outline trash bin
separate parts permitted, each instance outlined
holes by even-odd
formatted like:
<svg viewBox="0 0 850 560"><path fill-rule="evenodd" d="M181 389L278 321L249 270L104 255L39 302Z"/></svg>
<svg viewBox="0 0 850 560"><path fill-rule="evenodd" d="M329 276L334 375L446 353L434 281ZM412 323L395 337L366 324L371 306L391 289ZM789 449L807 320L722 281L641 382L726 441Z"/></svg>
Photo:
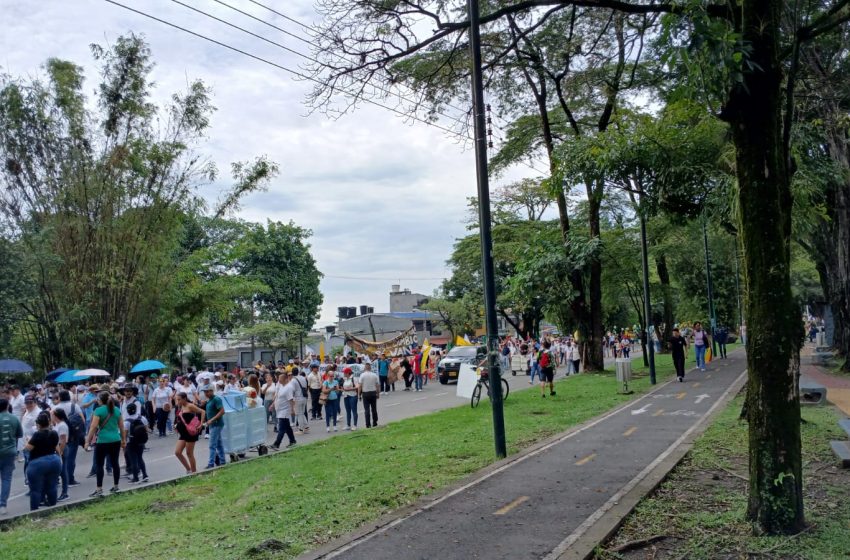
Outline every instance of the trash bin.
<svg viewBox="0 0 850 560"><path fill-rule="evenodd" d="M822 348L826 346L825 339L825 333L821 331L820 331L816 333L816 347L818 348Z"/></svg>
<svg viewBox="0 0 850 560"><path fill-rule="evenodd" d="M629 394L628 384L631 379L631 359L625 358L617 358L615 361L617 382L622 386L621 392L624 394Z"/></svg>

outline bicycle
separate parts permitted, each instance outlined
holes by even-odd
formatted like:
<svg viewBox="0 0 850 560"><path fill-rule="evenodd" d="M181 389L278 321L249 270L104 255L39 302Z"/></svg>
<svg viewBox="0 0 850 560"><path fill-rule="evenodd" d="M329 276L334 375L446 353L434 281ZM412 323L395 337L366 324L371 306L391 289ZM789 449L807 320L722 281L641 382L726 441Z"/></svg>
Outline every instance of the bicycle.
<svg viewBox="0 0 850 560"><path fill-rule="evenodd" d="M479 375L477 383L473 391L471 401L471 407L476 408L480 400L483 388L486 388L488 398L490 398L489 376L485 368L479 368ZM504 378L500 378L502 389L502 396L503 400L507 400L509 393L509 384Z"/></svg>

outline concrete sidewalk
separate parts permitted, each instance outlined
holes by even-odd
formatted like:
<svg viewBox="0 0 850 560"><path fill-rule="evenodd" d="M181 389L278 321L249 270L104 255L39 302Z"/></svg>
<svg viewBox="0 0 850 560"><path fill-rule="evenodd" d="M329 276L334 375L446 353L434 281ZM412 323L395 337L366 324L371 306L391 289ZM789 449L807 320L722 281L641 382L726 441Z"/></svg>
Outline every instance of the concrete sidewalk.
<svg viewBox="0 0 850 560"><path fill-rule="evenodd" d="M801 374L806 376L827 388L827 400L839 408L843 414L850 416L850 377L839 376L831 374L827 368L812 363L811 359L816 345L807 342L801 350Z"/></svg>
<svg viewBox="0 0 850 560"><path fill-rule="evenodd" d="M425 499L413 507L385 518L302 558L392 559L471 558L501 559L536 558L585 558L650 489L654 488L690 448L690 444L707 424L710 417L740 389L745 378L746 361L743 351L735 351L727 360L712 361L707 372L689 372L684 383L668 382L652 392L587 423L489 467L448 491ZM569 406L569 395L541 400L541 406Z"/></svg>

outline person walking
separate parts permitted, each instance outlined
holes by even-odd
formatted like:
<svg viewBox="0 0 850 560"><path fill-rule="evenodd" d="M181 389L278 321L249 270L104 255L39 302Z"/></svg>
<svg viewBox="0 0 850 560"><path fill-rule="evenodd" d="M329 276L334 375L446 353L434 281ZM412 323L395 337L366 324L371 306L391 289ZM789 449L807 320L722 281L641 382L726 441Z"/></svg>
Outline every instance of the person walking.
<svg viewBox="0 0 850 560"><path fill-rule="evenodd" d="M41 410L38 406L35 396L28 394L25 399L25 412L20 422L23 430L23 439L24 447L22 451L24 462L23 470L24 474L24 482L28 485L28 480L26 476L26 471L29 461L29 453L26 449L25 445L37 430L36 420Z"/></svg>
<svg viewBox="0 0 850 560"><path fill-rule="evenodd" d="M67 416L63 408L55 407L51 412L51 419L52 429L58 434L58 442L56 451L61 461L61 468L60 474L61 482L61 492L56 501L63 501L69 498L68 493L68 444L70 437L70 433Z"/></svg>
<svg viewBox="0 0 850 560"><path fill-rule="evenodd" d="M174 454L186 470L186 474L191 474L197 472L196 461L194 453L194 448L200 436L205 417L205 411L190 402L187 393L181 391L177 393L175 400L175 428L178 433L178 439Z"/></svg>
<svg viewBox="0 0 850 560"><path fill-rule="evenodd" d="M377 400L379 399L380 395L381 382L379 376L372 371L370 365L366 363L364 372L360 376L358 389L359 397L363 402L366 425L367 429L378 426Z"/></svg>
<svg viewBox="0 0 850 560"><path fill-rule="evenodd" d="M694 331L693 338L695 350L697 367L702 371L706 371L705 356L706 350L710 342L709 337L702 327L701 322L697 321L694 325Z"/></svg>
<svg viewBox="0 0 850 560"><path fill-rule="evenodd" d="M86 423L83 411L78 404L72 402L70 392L66 390L59 391L60 402L57 408L63 410L66 416L65 421L69 430L67 441L62 459L63 463L63 472L65 473L67 481L67 486L73 487L79 484L76 480L75 475L76 462L79 446L84 440L86 428Z"/></svg>
<svg viewBox="0 0 850 560"><path fill-rule="evenodd" d="M685 358L688 348L688 346L686 338L682 336L678 327L674 327L671 332L671 336L669 342L671 354L677 377L679 382L683 382L685 374Z"/></svg>
<svg viewBox="0 0 850 560"><path fill-rule="evenodd" d="M274 442L270 447L275 450L278 450L285 434L288 439L288 447L294 446L296 442L290 420L292 414L295 409L295 400L294 387L290 382L292 374L285 372L280 374L278 379L279 389L272 407L276 415L278 423L278 429L276 438Z"/></svg>
<svg viewBox="0 0 850 560"><path fill-rule="evenodd" d="M540 367L541 383L541 395L544 399L547 395L545 393L547 382L549 386L549 395L553 396L557 395L554 389L554 357L551 350L551 344L549 340L543 341L543 347L539 354L538 362Z"/></svg>
<svg viewBox="0 0 850 560"><path fill-rule="evenodd" d="M390 363L385 354L382 353L377 361L378 374L380 385L380 392L386 393L390 391L389 375Z"/></svg>
<svg viewBox="0 0 850 560"><path fill-rule="evenodd" d="M127 470L131 479L130 484L149 481L143 455L148 438L148 422L140 403L130 402L126 408L126 417L124 418L125 430L127 434L127 444L125 450L125 456L127 460ZM139 473L142 475L140 480Z"/></svg>
<svg viewBox="0 0 850 560"><path fill-rule="evenodd" d="M311 419L317 420L321 420L322 418L320 399L322 391L322 377L319 371L320 364L314 361L310 365L310 372L307 376L308 387L311 401Z"/></svg>
<svg viewBox="0 0 850 560"><path fill-rule="evenodd" d="M332 420L333 423L333 430L337 432L337 416L339 412L339 396L338 391L339 387L339 383L333 375L333 371L329 369L329 374L327 379L322 382L322 394L321 396L324 400L325 411L326 431L331 432L330 426Z"/></svg>
<svg viewBox="0 0 850 560"><path fill-rule="evenodd" d="M167 384L168 379L164 374L158 378L158 385L151 395L152 405L155 411L156 425L158 432L160 438L166 437L166 431L167 423L170 414L173 397L173 391Z"/></svg>
<svg viewBox="0 0 850 560"><path fill-rule="evenodd" d="M0 516L7 514L7 504L11 490L12 479L16 460L18 440L24 437L21 421L18 417L9 412L10 408L9 400L5 398L0 398ZM25 407L36 410L34 399L29 399L29 404L25 403ZM29 456L29 448L25 447L25 457Z"/></svg>
<svg viewBox="0 0 850 560"><path fill-rule="evenodd" d="M226 464L225 454L222 439L222 433L224 425L224 418L225 410L221 397L215 394L215 388L211 383L207 383L199 389L205 394L206 400L205 412L207 418L205 425L209 430L209 458L206 467L207 469Z"/></svg>
<svg viewBox="0 0 850 560"><path fill-rule="evenodd" d="M389 372L387 380L388 385L390 391L395 392L395 384L400 378L401 367L398 359L396 358L391 361L389 367Z"/></svg>
<svg viewBox="0 0 850 560"><path fill-rule="evenodd" d="M406 354L402 359L400 365L402 369L402 376L404 381L405 387L404 391L410 391L413 380L414 370L409 358Z"/></svg>
<svg viewBox="0 0 850 560"><path fill-rule="evenodd" d="M275 380L273 373L269 372L265 372L265 383L261 386L260 394L263 399L263 405L266 411L266 419L267 423L273 423L274 415L271 410L271 406L273 402L278 388L278 384Z"/></svg>
<svg viewBox="0 0 850 560"><path fill-rule="evenodd" d="M293 414L298 433L304 434L309 432L309 418L307 414L308 383L304 370L296 367L297 373L293 374L291 383L294 385L295 401L295 409Z"/></svg>
<svg viewBox="0 0 850 560"><path fill-rule="evenodd" d="M715 330L715 342L717 343L720 356L721 359L726 359L727 355L728 329L722 325Z"/></svg>
<svg viewBox="0 0 850 560"><path fill-rule="evenodd" d="M358 420L358 405L359 385L353 377L353 371L350 367L346 367L343 371L344 378L342 383L343 399L346 415L346 425L345 430L352 430L356 431Z"/></svg>
<svg viewBox="0 0 850 560"><path fill-rule="evenodd" d="M94 498L103 496L104 463L108 460L112 468L112 472L114 484L110 491L114 493L119 491L120 470L119 463L120 450L126 446L126 434L120 410L108 392L104 391L99 393L98 398L99 405L93 412L91 425L88 432L86 449L94 448L96 468L96 490L89 495Z"/></svg>
<svg viewBox="0 0 850 560"><path fill-rule="evenodd" d="M61 474L62 464L57 452L57 448L59 444L59 435L54 431L50 429L51 417L47 411L41 411L36 420L37 429L25 447L31 456L27 470L27 476L29 483L30 510L34 511L39 509L43 502L50 506L56 505L57 499L57 483Z"/></svg>

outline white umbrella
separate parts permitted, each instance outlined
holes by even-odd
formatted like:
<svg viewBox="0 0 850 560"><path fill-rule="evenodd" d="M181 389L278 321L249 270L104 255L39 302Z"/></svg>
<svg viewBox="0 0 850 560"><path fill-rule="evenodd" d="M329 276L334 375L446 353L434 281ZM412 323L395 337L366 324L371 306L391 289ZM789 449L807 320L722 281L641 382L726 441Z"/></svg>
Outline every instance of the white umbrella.
<svg viewBox="0 0 850 560"><path fill-rule="evenodd" d="M112 374L104 370L96 369L84 369L86 370L81 370L75 373L73 377L108 377Z"/></svg>

